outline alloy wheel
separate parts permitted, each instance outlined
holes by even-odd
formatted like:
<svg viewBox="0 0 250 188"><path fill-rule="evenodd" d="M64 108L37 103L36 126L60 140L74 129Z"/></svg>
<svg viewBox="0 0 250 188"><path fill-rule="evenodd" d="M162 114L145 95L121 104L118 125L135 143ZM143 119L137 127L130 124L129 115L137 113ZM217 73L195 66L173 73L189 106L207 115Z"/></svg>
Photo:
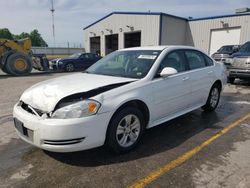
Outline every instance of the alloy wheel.
<svg viewBox="0 0 250 188"><path fill-rule="evenodd" d="M116 139L120 146L124 147L128 147L134 144L137 140L140 134L141 128L140 122L139 118L135 115L134 114L131 114L127 115L123 118L122 118L117 127L116 134Z"/></svg>
<svg viewBox="0 0 250 188"><path fill-rule="evenodd" d="M214 108L217 104L219 99L219 91L217 87L214 87L211 92L210 105L212 105L210 106Z"/></svg>

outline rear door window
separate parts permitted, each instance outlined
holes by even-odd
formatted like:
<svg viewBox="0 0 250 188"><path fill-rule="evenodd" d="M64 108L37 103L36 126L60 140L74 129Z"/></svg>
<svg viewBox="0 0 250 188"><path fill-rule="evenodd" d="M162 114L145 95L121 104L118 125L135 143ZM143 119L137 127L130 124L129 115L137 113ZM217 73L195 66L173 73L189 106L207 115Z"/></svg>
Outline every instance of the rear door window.
<svg viewBox="0 0 250 188"><path fill-rule="evenodd" d="M189 64L189 66L191 70L196 69L197 69L201 68L206 67L206 62L203 56L199 51L192 50L189 50L185 51L185 54Z"/></svg>

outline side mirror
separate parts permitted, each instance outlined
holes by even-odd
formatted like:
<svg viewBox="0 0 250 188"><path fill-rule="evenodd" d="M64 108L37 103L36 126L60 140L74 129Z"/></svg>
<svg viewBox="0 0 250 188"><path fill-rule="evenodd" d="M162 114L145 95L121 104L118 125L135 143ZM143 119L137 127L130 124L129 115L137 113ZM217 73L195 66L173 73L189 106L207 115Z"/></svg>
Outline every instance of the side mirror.
<svg viewBox="0 0 250 188"><path fill-rule="evenodd" d="M171 67L166 67L161 71L160 76L163 77L167 77L178 73L177 70Z"/></svg>

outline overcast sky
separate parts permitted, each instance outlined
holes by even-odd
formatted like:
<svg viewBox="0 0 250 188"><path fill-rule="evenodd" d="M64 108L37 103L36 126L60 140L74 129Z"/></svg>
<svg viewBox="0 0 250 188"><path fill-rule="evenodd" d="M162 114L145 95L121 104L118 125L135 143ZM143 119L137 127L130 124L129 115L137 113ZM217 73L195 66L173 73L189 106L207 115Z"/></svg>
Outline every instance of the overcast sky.
<svg viewBox="0 0 250 188"><path fill-rule="evenodd" d="M234 13L236 8L250 7L250 0L54 0L55 12L56 44L62 46L62 45L66 46L68 40L72 46L75 42L75 45L83 44L83 28L100 18L113 11L137 11L144 12L149 10L152 12L163 12L179 16L186 17L191 16L195 18L200 17L230 14ZM12 33L17 34L24 32L29 32L34 29L38 29L42 36L47 42L51 46L53 43L50 8L50 0L0 0L0 28L9 28Z"/></svg>

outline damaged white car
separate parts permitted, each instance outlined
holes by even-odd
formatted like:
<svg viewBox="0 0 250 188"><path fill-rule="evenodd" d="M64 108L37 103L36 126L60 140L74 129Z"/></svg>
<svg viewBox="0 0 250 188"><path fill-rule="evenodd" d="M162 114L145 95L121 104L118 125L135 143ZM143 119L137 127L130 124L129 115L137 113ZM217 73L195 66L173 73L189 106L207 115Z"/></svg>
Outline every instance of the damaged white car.
<svg viewBox="0 0 250 188"><path fill-rule="evenodd" d="M152 127L201 107L206 111L213 111L218 105L221 91L226 80L226 72L223 65L215 62L203 52L191 47L181 46L159 46L155 47L142 47L125 49L114 52L99 61L84 72L61 77L39 83L26 90L14 108L13 116L16 130L21 139L29 143L46 150L58 152L69 152L89 149L106 144L110 148L117 152L126 152L135 147L141 139L145 130Z"/></svg>

